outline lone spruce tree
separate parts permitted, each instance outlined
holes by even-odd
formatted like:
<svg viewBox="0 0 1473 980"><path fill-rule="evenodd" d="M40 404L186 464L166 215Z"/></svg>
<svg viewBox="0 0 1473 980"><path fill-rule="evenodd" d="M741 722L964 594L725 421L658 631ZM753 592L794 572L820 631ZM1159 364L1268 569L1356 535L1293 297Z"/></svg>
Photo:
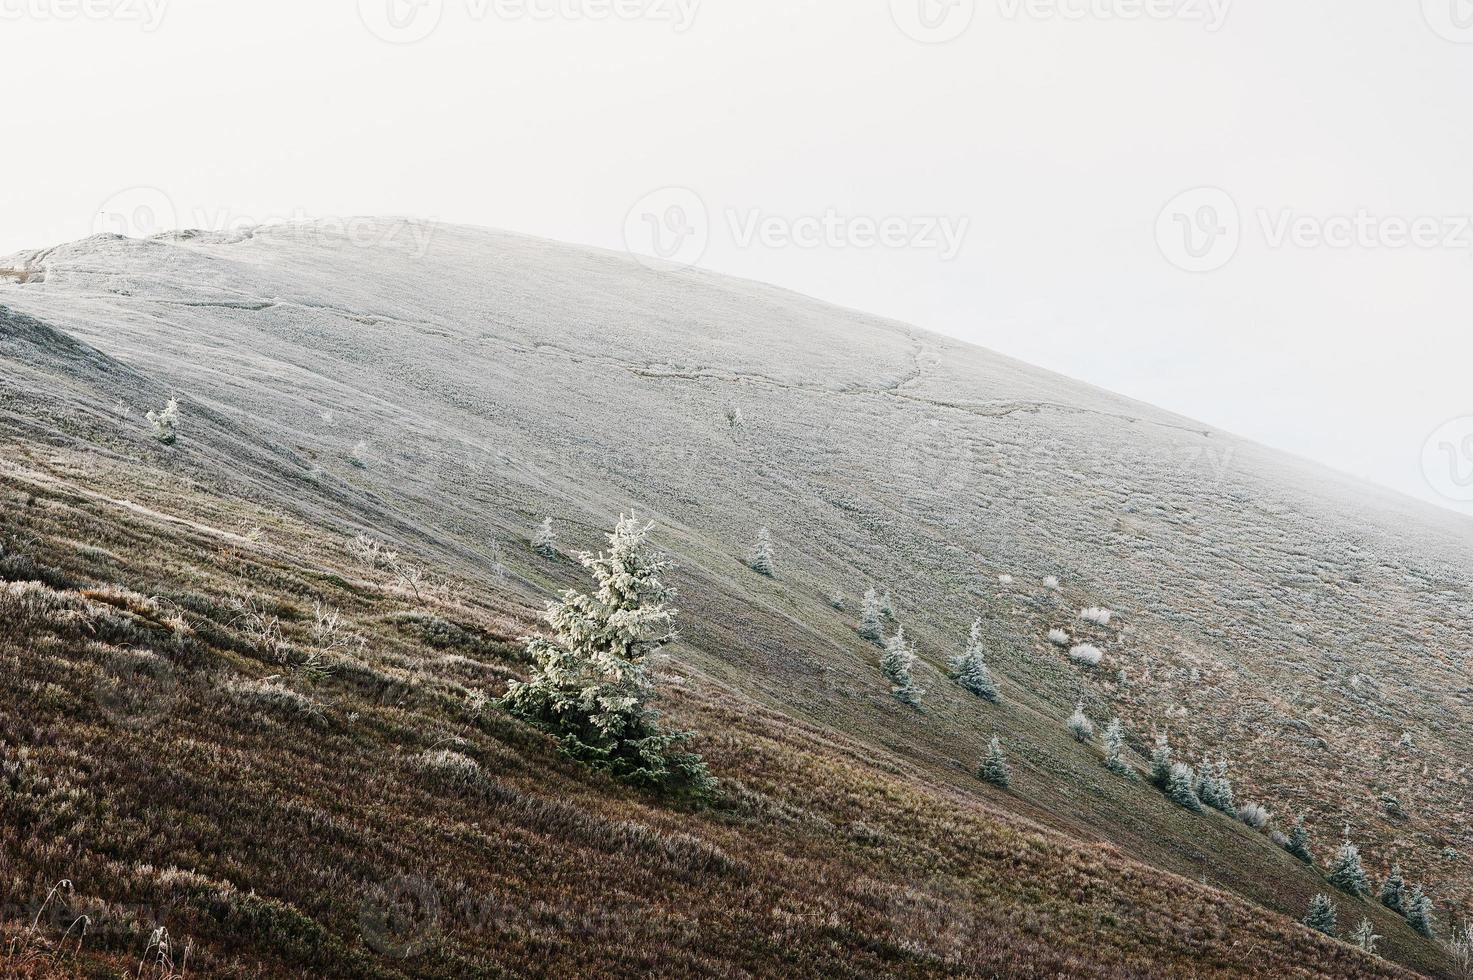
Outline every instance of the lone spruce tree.
<svg viewBox="0 0 1473 980"><path fill-rule="evenodd" d="M861 608L861 618L859 630L860 636L871 642L880 643L883 637L881 603L875 589L871 588L864 593Z"/></svg>
<svg viewBox="0 0 1473 980"><path fill-rule="evenodd" d="M1328 868L1328 880L1334 886L1350 894L1360 897L1371 894L1370 882L1363 868L1357 847L1349 840L1349 826L1345 830L1345 836L1334 858Z"/></svg>
<svg viewBox="0 0 1473 980"><path fill-rule="evenodd" d="M988 751L979 768L978 777L986 782L1004 789L1010 788L1011 776L998 736L993 736L989 744Z"/></svg>
<svg viewBox="0 0 1473 980"><path fill-rule="evenodd" d="M749 561L749 566L759 574L772 578L774 574L771 534L765 526L758 531L753 551Z"/></svg>
<svg viewBox="0 0 1473 980"><path fill-rule="evenodd" d="M977 696L994 703L998 702L1000 698L999 692L987 666L985 660L985 651L980 640L981 621L979 618L972 626L967 646L963 654L954 661L954 677L958 684Z"/></svg>
<svg viewBox="0 0 1473 980"><path fill-rule="evenodd" d="M1337 909L1335 903L1327 896L1323 894L1317 894L1312 901L1307 915L1304 920L1304 925L1335 938L1338 934L1337 921Z"/></svg>
<svg viewBox="0 0 1473 980"><path fill-rule="evenodd" d="M553 733L567 754L637 784L681 791L703 792L715 784L699 756L675 750L691 733L662 731L657 712L649 707L654 687L643 664L649 655L674 639L674 611L665 604L674 594L660 580L669 563L645 546L649 525L641 527L633 517L623 517L609 536L609 553L580 554L577 559L591 572L598 589L590 595L569 589L547 606L543 616L555 635L523 638L535 667L527 682L512 682L501 703L512 713Z"/></svg>
<svg viewBox="0 0 1473 980"><path fill-rule="evenodd" d="M1378 896L1381 903L1387 908L1400 914L1405 913L1405 881L1398 863L1394 864L1389 875L1383 883Z"/></svg>

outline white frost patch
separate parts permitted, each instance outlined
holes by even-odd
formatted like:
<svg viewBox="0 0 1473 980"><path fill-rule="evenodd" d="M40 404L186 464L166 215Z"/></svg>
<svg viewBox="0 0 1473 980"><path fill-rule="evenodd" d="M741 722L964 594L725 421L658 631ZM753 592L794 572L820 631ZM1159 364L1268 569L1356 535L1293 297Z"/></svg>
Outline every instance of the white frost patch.
<svg viewBox="0 0 1473 980"><path fill-rule="evenodd" d="M1086 621L1102 627L1110 624L1113 614L1110 610L1099 607L1088 607L1080 611L1080 618Z"/></svg>
<svg viewBox="0 0 1473 980"><path fill-rule="evenodd" d="M1070 658L1079 664L1092 667L1098 666L1104 657L1103 652L1095 646L1088 644L1081 644L1072 648L1069 652Z"/></svg>

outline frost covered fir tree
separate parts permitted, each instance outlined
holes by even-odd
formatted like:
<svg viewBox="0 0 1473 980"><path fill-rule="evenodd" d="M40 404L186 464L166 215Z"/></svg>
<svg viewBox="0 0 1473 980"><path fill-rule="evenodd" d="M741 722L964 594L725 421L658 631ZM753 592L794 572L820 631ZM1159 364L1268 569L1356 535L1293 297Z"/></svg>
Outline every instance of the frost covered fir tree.
<svg viewBox="0 0 1473 980"><path fill-rule="evenodd" d="M1371 954L1375 954L1377 944L1382 937L1376 934L1370 920L1363 917L1357 927L1348 937L1348 941L1364 951Z"/></svg>
<svg viewBox="0 0 1473 980"><path fill-rule="evenodd" d="M1380 902L1386 907L1400 914L1405 913L1405 881L1398 863L1394 865L1381 888L1378 897Z"/></svg>
<svg viewBox="0 0 1473 980"><path fill-rule="evenodd" d="M984 781L1005 789L1010 787L1011 775L1001 745L1000 740L997 736L993 736L990 742L987 754L980 765L978 775Z"/></svg>
<svg viewBox="0 0 1473 980"><path fill-rule="evenodd" d="M1338 934L1337 919L1337 909L1335 903L1327 896L1323 894L1317 894L1312 901L1308 913L1303 921L1306 926L1335 938Z"/></svg>
<svg viewBox="0 0 1473 980"><path fill-rule="evenodd" d="M759 574L773 578L774 572L771 535L768 529L764 527L758 531L752 554L749 560L749 566Z"/></svg>
<svg viewBox="0 0 1473 980"><path fill-rule="evenodd" d="M892 694L899 700L912 706L919 706L919 698L924 692L915 685L911 672L916 659L914 648L905 638L903 627L900 627L886 644L881 660L881 667L884 674L892 683Z"/></svg>
<svg viewBox="0 0 1473 980"><path fill-rule="evenodd" d="M1166 732L1158 732L1151 757L1150 779L1152 783L1163 790L1167 789L1170 781L1172 770L1172 753Z"/></svg>
<svg viewBox="0 0 1473 980"><path fill-rule="evenodd" d="M985 663L985 652L980 640L981 622L980 618L973 624L966 649L962 655L953 661L954 677L957 683L972 693L994 703L999 701L1000 695Z"/></svg>
<svg viewBox="0 0 1473 980"><path fill-rule="evenodd" d="M1301 815L1296 820L1284 845L1285 850L1305 863L1313 863L1313 855L1310 849L1310 837Z"/></svg>
<svg viewBox="0 0 1473 980"><path fill-rule="evenodd" d="M859 632L861 637L872 642L880 642L883 637L881 604L875 589L871 588L865 591L862 601Z"/></svg>
<svg viewBox="0 0 1473 980"><path fill-rule="evenodd" d="M1328 866L1328 880L1333 886L1358 897L1368 895L1372 892L1369 880L1363 869L1358 849L1349 839L1349 826L1345 830L1345 836L1335 856Z"/></svg>
<svg viewBox="0 0 1473 980"><path fill-rule="evenodd" d="M1081 743L1088 743L1094 736L1094 726L1085 714L1081 704L1077 704L1075 712L1067 719L1066 726L1074 738Z"/></svg>
<svg viewBox="0 0 1473 980"><path fill-rule="evenodd" d="M556 533L553 528L551 517L545 517L534 533L531 542L533 550L538 554L547 558L554 558L557 553Z"/></svg>
<svg viewBox="0 0 1473 980"><path fill-rule="evenodd" d="M1119 717L1114 717L1109 722L1104 734L1105 758L1103 764L1109 771L1128 778L1133 778L1135 774L1123 757L1125 746L1125 734L1122 721Z"/></svg>
<svg viewBox="0 0 1473 980"><path fill-rule="evenodd" d="M1194 770L1186 764L1178 762L1172 764L1166 792L1171 800L1186 809L1199 813L1203 811L1203 806L1195 790L1196 782Z"/></svg>
<svg viewBox="0 0 1473 980"><path fill-rule="evenodd" d="M648 656L675 638L674 613L665 602L674 595L660 580L669 563L645 546L650 525L642 526L632 517L623 517L608 537L609 551L595 556L583 552L577 559L591 572L597 588L591 595L569 589L545 608L544 617L555 635L524 638L535 666L527 682L511 682L502 703L510 712L553 733L568 754L637 784L700 792L714 784L700 756L675 750L690 733L662 731L655 711L649 707L654 687L643 664Z"/></svg>
<svg viewBox="0 0 1473 980"><path fill-rule="evenodd" d="M1421 886L1414 886L1411 890L1410 894L1406 901L1405 919L1412 928L1423 936L1429 937L1433 935L1432 915L1433 911L1431 900L1425 894Z"/></svg>

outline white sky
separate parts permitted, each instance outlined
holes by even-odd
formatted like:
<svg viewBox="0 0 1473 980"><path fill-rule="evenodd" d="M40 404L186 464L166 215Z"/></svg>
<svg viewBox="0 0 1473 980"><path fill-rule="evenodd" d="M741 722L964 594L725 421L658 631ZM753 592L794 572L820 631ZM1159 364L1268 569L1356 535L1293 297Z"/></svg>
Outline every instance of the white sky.
<svg viewBox="0 0 1473 980"><path fill-rule="evenodd" d="M100 231L99 212L127 214L161 194L177 225L198 226L335 215L397 214L498 227L615 248L678 202L708 217L700 263L944 332L1107 387L1469 513L1434 490L1473 497L1473 418L1427 437L1447 420L1473 415L1473 124L1473 5L1464 0L581 0L31 0L0 0L0 73L10 97L0 141L0 255ZM966 232L954 257L916 237L933 217ZM831 210L839 222L831 242L803 248L789 241ZM869 221L902 218L895 245L862 247ZM1394 248L1418 217L1424 244ZM392 13L417 42L391 45ZM741 234L753 218L774 220L752 242ZM1333 221L1363 212L1378 220L1359 229ZM1285 216L1308 219L1282 241ZM957 36L939 45L910 36ZM642 16L599 18L612 8Z"/></svg>

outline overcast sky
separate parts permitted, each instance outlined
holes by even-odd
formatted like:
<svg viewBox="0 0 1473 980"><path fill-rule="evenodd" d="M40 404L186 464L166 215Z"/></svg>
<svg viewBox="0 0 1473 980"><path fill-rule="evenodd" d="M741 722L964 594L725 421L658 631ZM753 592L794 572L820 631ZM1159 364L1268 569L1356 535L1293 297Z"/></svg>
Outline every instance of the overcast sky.
<svg viewBox="0 0 1473 980"><path fill-rule="evenodd" d="M1450 507L1473 491L1473 209L1473 3L1452 0L506 0L0 0L0 64L8 93L0 199L0 255L148 222L202 226L337 215L394 214L506 228L576 242L659 253L915 323L1072 375Z"/></svg>

